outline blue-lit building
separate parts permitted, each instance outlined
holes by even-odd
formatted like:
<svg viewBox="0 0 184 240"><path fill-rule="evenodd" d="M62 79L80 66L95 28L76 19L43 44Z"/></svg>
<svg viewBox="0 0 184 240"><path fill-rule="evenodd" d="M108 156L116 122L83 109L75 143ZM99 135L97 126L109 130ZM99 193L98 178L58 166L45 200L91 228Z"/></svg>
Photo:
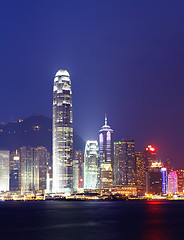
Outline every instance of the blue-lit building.
<svg viewBox="0 0 184 240"><path fill-rule="evenodd" d="M167 193L167 185L168 187L167 178L167 169L165 168L161 168L162 176L162 193L165 194Z"/></svg>

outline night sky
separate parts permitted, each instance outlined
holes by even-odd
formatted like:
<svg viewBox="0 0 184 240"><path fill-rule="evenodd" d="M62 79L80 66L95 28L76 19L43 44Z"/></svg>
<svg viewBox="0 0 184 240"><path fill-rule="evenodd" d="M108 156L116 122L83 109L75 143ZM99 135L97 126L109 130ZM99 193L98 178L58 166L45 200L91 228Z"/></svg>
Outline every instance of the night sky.
<svg viewBox="0 0 184 240"><path fill-rule="evenodd" d="M55 73L60 69L67 69L71 76L73 95L74 130L85 140L90 139L97 139L98 131L104 123L104 114L108 115L110 125L114 131L114 140L120 140L125 137L134 139L136 143L136 149L142 151L150 143L156 146L163 161L165 157L171 157L176 168L184 168L184 86L184 1L174 0L117 1L100 0L68 1L38 1L11 1L0 1L0 99L1 105L0 122L25 118L39 112L43 115L52 117L52 86Z"/></svg>

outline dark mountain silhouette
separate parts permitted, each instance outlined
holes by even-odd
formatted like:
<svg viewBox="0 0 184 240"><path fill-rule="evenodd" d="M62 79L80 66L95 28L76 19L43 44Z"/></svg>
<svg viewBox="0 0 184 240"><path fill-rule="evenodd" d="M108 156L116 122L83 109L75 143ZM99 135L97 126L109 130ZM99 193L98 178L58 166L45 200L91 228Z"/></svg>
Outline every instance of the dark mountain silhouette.
<svg viewBox="0 0 184 240"><path fill-rule="evenodd" d="M22 146L30 146L34 147L41 146L45 146L48 150L50 153L52 150L52 121L50 118L40 115L36 115L27 118L24 120L20 120L15 122L5 123L0 123L0 148L7 149L11 150L12 151ZM83 139L74 132L74 150L78 150L79 149L83 150L85 145Z"/></svg>

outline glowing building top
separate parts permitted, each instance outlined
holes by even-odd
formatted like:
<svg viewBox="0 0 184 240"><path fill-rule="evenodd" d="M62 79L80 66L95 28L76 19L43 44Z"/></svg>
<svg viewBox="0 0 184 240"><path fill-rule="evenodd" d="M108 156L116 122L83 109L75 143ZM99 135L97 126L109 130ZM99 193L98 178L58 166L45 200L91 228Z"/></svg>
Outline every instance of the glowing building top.
<svg viewBox="0 0 184 240"><path fill-rule="evenodd" d="M102 167L102 164L105 163L110 163L113 168L113 146L112 137L113 131L107 123L107 117L105 114L105 124L99 132L99 140L100 158L100 167Z"/></svg>

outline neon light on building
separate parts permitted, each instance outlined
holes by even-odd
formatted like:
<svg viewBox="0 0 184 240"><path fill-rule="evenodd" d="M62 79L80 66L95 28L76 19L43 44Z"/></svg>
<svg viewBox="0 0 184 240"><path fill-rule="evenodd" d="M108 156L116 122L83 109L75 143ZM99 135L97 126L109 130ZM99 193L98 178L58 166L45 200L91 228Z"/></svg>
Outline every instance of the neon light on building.
<svg viewBox="0 0 184 240"><path fill-rule="evenodd" d="M163 194L166 194L167 192L167 169L165 168L161 168L162 176L162 190Z"/></svg>
<svg viewBox="0 0 184 240"><path fill-rule="evenodd" d="M175 171L171 172L168 174L168 194L177 194L178 189L177 178L177 172Z"/></svg>

